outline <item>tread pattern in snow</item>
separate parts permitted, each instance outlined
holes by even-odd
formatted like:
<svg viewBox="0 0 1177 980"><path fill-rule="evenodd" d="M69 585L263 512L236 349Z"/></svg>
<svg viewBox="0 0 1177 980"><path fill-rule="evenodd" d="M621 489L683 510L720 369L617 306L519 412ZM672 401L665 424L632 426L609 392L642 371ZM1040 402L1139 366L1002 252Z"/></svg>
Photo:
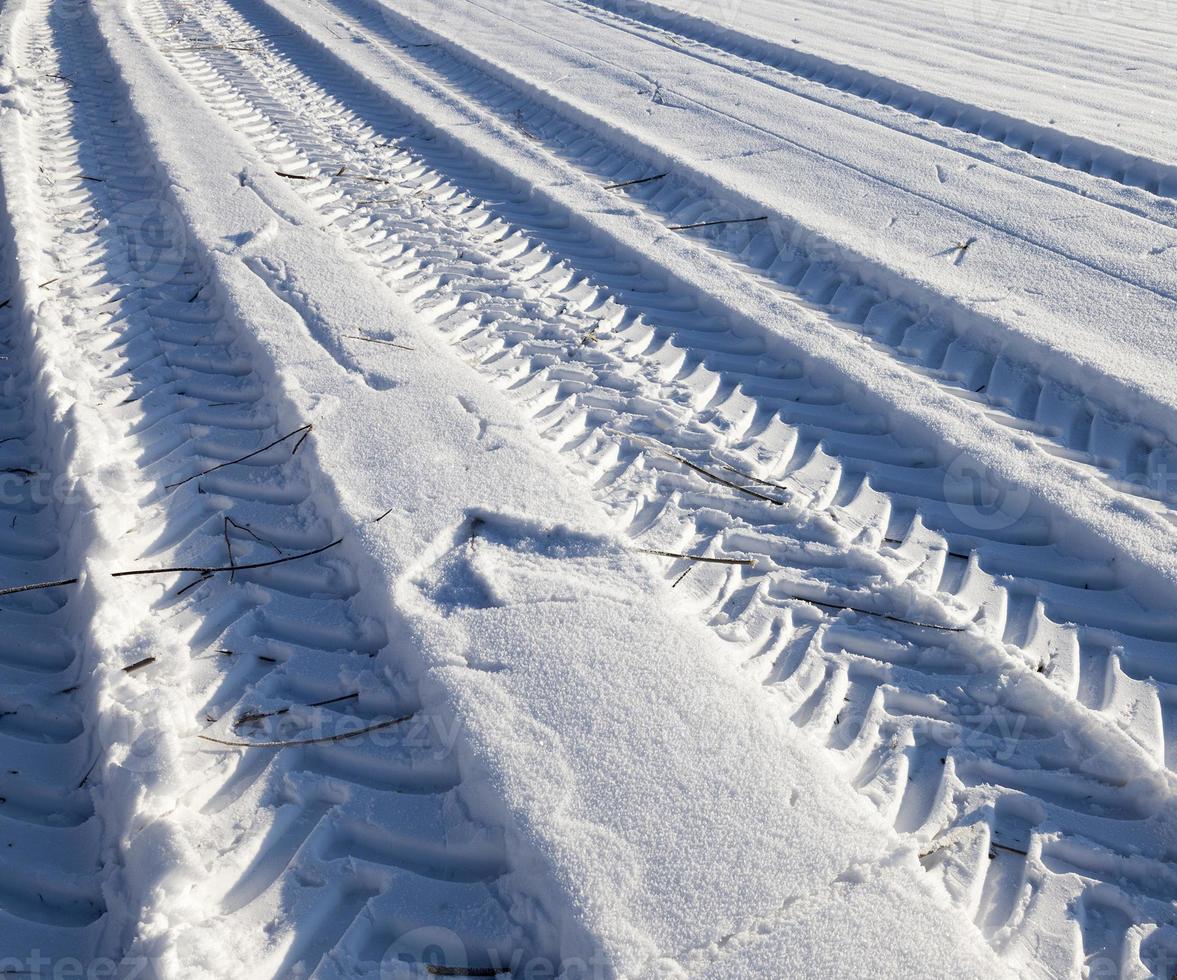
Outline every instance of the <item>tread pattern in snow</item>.
<svg viewBox="0 0 1177 980"><path fill-rule="evenodd" d="M1177 168L1162 162L1137 156L1117 147L1082 138L949 97L936 94L815 55L757 39L705 19L638 0L547 0L609 25L673 44L677 49L724 67L733 65L767 83L814 98L814 88L800 87L766 68L828 91L821 101L873 118L889 119L898 127L895 115L915 117L915 125L904 130L924 135L920 120L1022 152L1061 168L1077 171L1167 199L1177 198ZM881 116L860 106L869 102L890 111ZM1120 205L1134 211L1141 205L1131 199ZM1170 225L1175 217L1171 208L1165 208Z"/></svg>
<svg viewBox="0 0 1177 980"><path fill-rule="evenodd" d="M954 330L946 316L917 309L881 284L866 284L858 274L828 257L834 250L804 228L777 221L715 226L693 232L713 250L755 280L793 299L844 330L852 332L913 370L914 379L934 382L960 401L962 410L973 410L1037 440L1056 456L1100 475L1108 484L1177 521L1173 508L1177 501L1177 446L1158 431L1128 420L1122 412L1006 353L997 354ZM401 57L511 125L519 127L586 176L606 186L659 174L653 153L646 159L532 100L527 93L491 77L453 52L450 45L391 11L375 11L370 0L336 0L340 10L359 11L356 24L394 42ZM712 222L742 213L712 188L672 173L658 180L624 188L627 197L668 227ZM409 42L424 35L438 42L425 46Z"/></svg>
<svg viewBox="0 0 1177 980"><path fill-rule="evenodd" d="M105 910L99 842L100 829L87 783L96 750L86 703L92 683L79 638L85 632L77 590L69 586L0 597L0 823L0 949L9 962L25 962L36 953L85 964L96 948ZM69 566L68 488L54 470L68 439L65 422L52 417L39 391L42 383L28 324L21 313L19 271L7 248L0 255L0 437L0 588L69 579L77 572Z"/></svg>
<svg viewBox="0 0 1177 980"><path fill-rule="evenodd" d="M879 418L861 414L832 380L813 378L712 314L703 296L685 295L527 193L526 188L460 144L429 131L409 106L394 105L262 2L231 0L196 14L163 0L156 28L170 15L180 37L201 43L262 34L262 57L221 48L169 54L215 109L243 129L275 167L316 176L297 187L386 278L435 320L462 353L528 408L539 430L569 456L641 547L682 553L752 557L754 566L669 564L712 624L781 697L782 709L840 755L848 778L923 849L924 861L1000 950L1037 957L1044 973L1062 976L1083 961L1092 969L1146 972L1177 949L1171 901L1177 889L1170 867L1171 778L1161 766L1174 763L1172 616L1124 590L1109 562L1071 553L1033 516L985 532L963 520L933 449L896 441ZM854 291L832 269L800 273L820 304ZM543 136L545 121L504 97L499 111L521 109L528 130ZM613 152L586 138L569 144L601 162ZM388 181L379 185L338 174L340 166ZM1066 937L1043 931L1061 916L1074 926ZM550 117L546 122L573 141L574 129Z"/></svg>
<svg viewBox="0 0 1177 980"><path fill-rule="evenodd" d="M509 965L526 945L498 887L507 871L501 830L478 824L468 815L453 747L398 666L402 652L380 622L359 611L357 575L341 549L296 562L204 580L181 577L148 612L188 644L188 700L201 706L195 722L204 736L256 742L320 740L409 715L412 719L360 737L290 748L237 750L190 738L184 756L194 837L206 874L194 884L193 906L206 909L211 936L226 915L255 930L256 946L236 950L240 967L257 976L339 976L359 966L424 976L427 962L484 971ZM226 315L214 281L171 200L89 11L84 4L56 3L49 13L40 59L48 75L40 87L45 209L60 234L53 248L63 269L55 299L72 314L77 342L106 369L105 404L125 422L128 451L159 490L147 503L132 542L145 565L224 565L228 538L237 564L312 550L340 536L308 447L294 455L289 443L169 490L168 486L272 442L294 425L279 415L246 339ZM49 701L77 675L68 639L53 626L58 603L46 592L5 600L4 612L36 624L37 646L0 650L10 711L0 718L0 738L14 745L4 765L59 774L75 786L89 761L68 696ZM80 867L55 867L85 850L64 844L96 834L84 793L46 786L9 772L0 821L22 819L32 867L12 862L0 891L0 909L18 914L41 898L31 918L52 928L83 928L102 912L96 888ZM0 537L21 560L52 564L51 516L22 501L12 508L15 530ZM36 469L37 455L20 441L37 430L18 408L28 367L18 369L6 390L12 438L0 457ZM200 929L185 937L199 959ZM139 683L152 684L150 667L134 674ZM7 918L0 918L0 938L11 935Z"/></svg>

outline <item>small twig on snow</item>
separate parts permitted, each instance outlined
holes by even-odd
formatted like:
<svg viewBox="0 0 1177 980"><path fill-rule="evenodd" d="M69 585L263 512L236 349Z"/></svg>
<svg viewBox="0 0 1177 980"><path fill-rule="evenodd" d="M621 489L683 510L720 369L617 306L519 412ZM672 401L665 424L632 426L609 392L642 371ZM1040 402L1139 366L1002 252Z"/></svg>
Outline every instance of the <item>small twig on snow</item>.
<svg viewBox="0 0 1177 980"><path fill-rule="evenodd" d="M792 493L792 490L787 486L760 478L734 467L726 463L722 463L723 468L743 478L751 481L762 486L780 490L787 493Z"/></svg>
<svg viewBox="0 0 1177 980"><path fill-rule="evenodd" d="M908 619L894 615L827 600L818 600L802 596L790 595L788 598L814 606L847 611L905 625L948 632L963 632L967 627L922 622Z"/></svg>
<svg viewBox="0 0 1177 980"><path fill-rule="evenodd" d="M957 242L953 247L948 250L948 253L954 255L953 264L957 266L962 264L970 247L978 240L974 235L966 240Z"/></svg>
<svg viewBox="0 0 1177 980"><path fill-rule="evenodd" d="M270 443L252 452L232 460L219 464L174 483L165 485L165 490L169 490L183 485L192 480L209 474L225 467L240 463L256 456L298 434L303 434L292 450L291 455L295 454L302 443L313 427L312 424L306 424L284 435Z"/></svg>
<svg viewBox="0 0 1177 980"><path fill-rule="evenodd" d="M740 485L724 478L666 449L658 447L660 452L691 470L717 483L769 503L780 506L784 506L785 502L755 490Z"/></svg>
<svg viewBox="0 0 1177 980"><path fill-rule="evenodd" d="M298 740L276 741L266 741L228 740L202 734L195 736L199 739L221 745L237 748L279 748L314 744L347 740L374 731L390 727L409 720L414 716L410 714L383 722L377 723L356 731L327 736Z"/></svg>
<svg viewBox="0 0 1177 980"><path fill-rule="evenodd" d="M653 176L613 183L604 186L603 190L610 190L619 189L644 184L662 179L669 175L669 172L664 172Z"/></svg>
<svg viewBox="0 0 1177 980"><path fill-rule="evenodd" d="M0 589L0 597L20 593L51 588L61 586L73 585L79 582L78 577L69 579L59 580Z"/></svg>
<svg viewBox="0 0 1177 980"><path fill-rule="evenodd" d="M263 562L215 567L207 566L180 566L160 568L127 570L111 573L112 577L118 577L191 572L199 574L205 579L219 573L250 570L264 568L317 555L341 544L344 539L339 538L326 545L308 551Z"/></svg>
<svg viewBox="0 0 1177 980"><path fill-rule="evenodd" d="M769 220L767 216L753 217L755 218L725 219L708 221L682 225L669 226L669 230L678 231L729 224L742 223L751 223Z"/></svg>
<svg viewBox="0 0 1177 980"><path fill-rule="evenodd" d="M226 515L226 520L228 524L237 529L243 531L260 544L273 549L279 555L286 553L278 546L271 541L263 538L253 531L249 525L242 524L236 521L232 518Z"/></svg>
<svg viewBox="0 0 1177 980"><path fill-rule="evenodd" d="M77 785L76 789L81 789L85 784L96 767L98 763L98 758L96 757L94 761L84 775Z"/></svg>
<svg viewBox="0 0 1177 980"><path fill-rule="evenodd" d="M230 570L229 582L233 582L235 579L236 569L229 532L230 518L225 514L223 526L223 534L226 545Z"/></svg>
<svg viewBox="0 0 1177 980"><path fill-rule="evenodd" d="M265 33L261 33L241 38L237 38L231 39L233 43L241 44L263 39L277 37L287 37L292 35L292 32L269 32Z"/></svg>
<svg viewBox="0 0 1177 980"><path fill-rule="evenodd" d="M537 141L538 137L527 129L523 119L523 114L521 109L517 109L515 114L514 123L516 129L523 135L530 140Z"/></svg>
<svg viewBox="0 0 1177 980"><path fill-rule="evenodd" d="M292 706L265 712L247 713L237 718L233 723L234 727L271 717L287 714ZM360 691L350 693L308 704L304 707L319 707L333 704L359 697Z"/></svg>
<svg viewBox="0 0 1177 980"><path fill-rule="evenodd" d="M415 348L392 341L376 338L367 337L358 335L341 335L343 339L350 339L389 346L408 351L414 351Z"/></svg>
<svg viewBox="0 0 1177 980"><path fill-rule="evenodd" d="M749 558L738 559L732 558L724 558L673 552L651 549L634 549L639 553L675 559L683 559L701 563L718 564L740 566L755 566L755 559Z"/></svg>

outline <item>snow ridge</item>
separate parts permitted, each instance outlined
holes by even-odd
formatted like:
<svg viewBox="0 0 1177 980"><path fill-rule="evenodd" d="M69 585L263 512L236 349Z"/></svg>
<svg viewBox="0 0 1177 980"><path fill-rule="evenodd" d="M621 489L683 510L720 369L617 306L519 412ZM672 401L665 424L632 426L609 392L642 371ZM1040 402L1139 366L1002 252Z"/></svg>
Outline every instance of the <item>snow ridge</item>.
<svg viewBox="0 0 1177 980"><path fill-rule="evenodd" d="M717 563L668 558L666 574L781 698L783 711L841 755L849 779L921 847L925 864L1012 963L1035 961L1062 975L1080 961L1139 969L1169 955L1170 914L1148 880L1165 879L1173 783L1165 767L1170 689L1157 671L1167 652L1165 613L1125 588L1110 562L1061 547L1048 522L1027 511L984 524L931 452L892 437L876 418L861 415L828 378L817 379L741 330L607 241L578 230L568 214L528 193L461 145L429 131L417 109L391 102L256 2L233 0L201 22L209 44L261 33L270 56L265 63L219 47L175 58L219 112L256 121L253 138L300 180L296 187L479 366L521 402L543 434L571 456L638 546L657 553L706 556ZM1098 922L1113 886L1118 908L1132 907L1119 928L1056 935L1076 901ZM537 140L560 122L524 107L513 120L526 139ZM818 304L838 293L817 268L809 283ZM504 279L530 288L517 297L496 287ZM1129 836L1152 860L1118 850ZM584 154L613 160L615 155L589 142ZM503 117L518 103L501 96L495 110ZM1138 922L1155 924L1144 948ZM577 132L564 123L562 137L574 144ZM1130 860L1143 874L1121 875ZM402 51L413 38L391 35Z"/></svg>

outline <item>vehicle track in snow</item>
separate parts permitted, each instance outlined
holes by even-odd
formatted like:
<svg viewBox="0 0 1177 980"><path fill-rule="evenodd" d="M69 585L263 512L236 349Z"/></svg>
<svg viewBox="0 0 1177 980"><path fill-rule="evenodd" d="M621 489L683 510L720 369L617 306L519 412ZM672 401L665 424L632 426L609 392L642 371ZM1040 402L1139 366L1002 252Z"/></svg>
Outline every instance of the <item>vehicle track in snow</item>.
<svg viewBox="0 0 1177 980"><path fill-rule="evenodd" d="M958 399L963 410L977 410L1014 431L1030 435L1051 454L1096 473L1111 486L1149 505L1177 525L1177 444L1154 429L1128 420L1123 413L1018 358L998 353L956 332L942 313L921 311L884 286L866 284L858 274L830 257L817 234L782 221L707 227L696 232L712 250L749 275L809 309L819 311L828 322L862 337L914 371L913 381L931 381ZM583 175L606 186L659 174L655 156L643 158L551 110L454 53L445 39L429 32L430 44L413 43L421 28L373 0L340 0L334 7L353 16L361 27L396 44L402 57L504 121L520 128ZM672 174L618 190L669 228L749 215L711 186Z"/></svg>
<svg viewBox="0 0 1177 980"><path fill-rule="evenodd" d="M38 955L55 962L89 963L99 950L106 907L100 849L101 824L94 807L87 778L95 762L97 749L92 723L92 679L84 641L86 605L72 585L0 596L0 833L0 969L17 977L35 968ZM0 589L76 578L70 554L80 546L72 534L72 491L59 467L68 453L69 423L54 416L41 391L46 379L20 293L36 285L22 284L12 248L12 230L5 226L0 260Z"/></svg>
<svg viewBox="0 0 1177 980"><path fill-rule="evenodd" d="M417 689L402 673L405 652L380 622L361 609L361 589L345 546L310 557L226 576L181 576L163 592L147 588L146 612L188 645L167 654L188 658L186 703L199 705L198 717L179 719L191 732L183 750L187 788L181 796L198 829L191 843L207 867L192 895L208 921L185 932L186 955L199 962L225 916L253 927L257 945L235 950L237 966L259 976L427 975L430 962L475 975L511 966L526 948L497 888L507 870L501 831L478 823L465 811L456 757L440 720L422 711ZM87 5L60 0L47 9L39 40L41 151L45 216L58 232L52 250L62 267L55 298L71 315L77 342L101 366L104 407L125 423L126 451L154 487L126 547L144 567L242 565L311 552L345 536L310 450L297 435L242 462L222 466L273 442L306 421L283 417L247 339L227 316L216 284L169 194ZM51 735L45 753L70 754L68 765L40 759L41 769L77 781L85 752L67 707L0 718L0 738L25 727ZM19 807L31 814L29 825L44 835L50 792L9 775L0 820ZM39 626L54 672L39 681L46 699L73 677L67 639ZM58 875L60 917L88 921L98 914ZM53 832L84 837L92 833L80 792L65 797L70 824ZM15 550L45 548L31 528L8 535ZM34 613L52 614L51 592L16 600ZM22 679L29 665L12 652L3 669ZM148 664L127 683L152 684ZM45 520L26 507L15 515L28 522ZM245 750L209 739L262 744ZM133 950L134 922L120 939ZM44 859L36 872L44 879L53 871Z"/></svg>
<svg viewBox="0 0 1177 980"><path fill-rule="evenodd" d="M1031 177L1062 186L1171 227L1177 222L1177 167L1124 150L921 89L844 64L753 37L705 19L637 0L544 0L554 6L570 9L601 24L629 32L744 76L938 144L950 146ZM1053 170L1026 166L1022 153L1052 165ZM1099 178L1096 184L1074 181L1067 170ZM995 143L1016 152L1012 155L984 146ZM1115 189L1099 187L1103 181L1121 185ZM965 139L946 138L945 129Z"/></svg>
<svg viewBox="0 0 1177 980"><path fill-rule="evenodd" d="M749 561L736 566L668 559L668 572L718 631L780 697L783 710L839 754L849 779L904 831L921 842L927 866L1010 960L1061 977L1082 966L1142 974L1177 951L1171 901L1177 885L1171 866L1172 777L1161 766L1176 763L1172 614L1143 605L1121 585L1113 563L1068 552L1032 514L987 530L966 519L952 474L937 464L933 447L905 445L847 400L834 378L813 378L773 353L759 336L735 331L699 296L670 291L664 279L534 196L518 181L359 77L274 8L249 0L193 8L164 0L145 17L176 67L275 169L305 177L295 185L391 285L408 295L465 357L509 391L589 481L640 549ZM1066 936L1051 932L1060 916L1070 922Z"/></svg>

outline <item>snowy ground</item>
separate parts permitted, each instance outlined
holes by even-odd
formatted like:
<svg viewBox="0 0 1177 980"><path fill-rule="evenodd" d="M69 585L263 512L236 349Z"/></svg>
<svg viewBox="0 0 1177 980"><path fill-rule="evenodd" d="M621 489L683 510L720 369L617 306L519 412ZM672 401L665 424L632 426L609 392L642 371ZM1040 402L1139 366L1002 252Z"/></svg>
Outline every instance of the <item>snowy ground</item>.
<svg viewBox="0 0 1177 980"><path fill-rule="evenodd" d="M1177 10L1168 1L852 0L6 0L0 8L0 832L0 975L17 977L290 978L1172 977L1177 971L1177 316Z"/></svg>

